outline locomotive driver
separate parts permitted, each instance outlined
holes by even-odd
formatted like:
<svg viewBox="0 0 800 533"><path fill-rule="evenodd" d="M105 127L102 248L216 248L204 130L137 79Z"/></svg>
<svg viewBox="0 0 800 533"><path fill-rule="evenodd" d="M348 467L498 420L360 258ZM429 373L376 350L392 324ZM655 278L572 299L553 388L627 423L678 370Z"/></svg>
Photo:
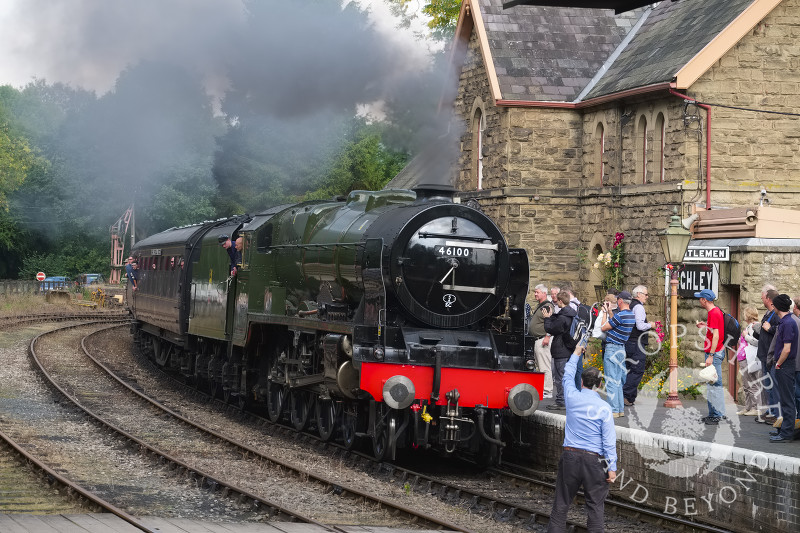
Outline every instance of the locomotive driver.
<svg viewBox="0 0 800 533"><path fill-rule="evenodd" d="M236 239L236 246L228 235L219 235L218 241L222 247L226 250L230 258L230 276L236 276L237 265L241 263L241 246L239 243L240 238Z"/></svg>

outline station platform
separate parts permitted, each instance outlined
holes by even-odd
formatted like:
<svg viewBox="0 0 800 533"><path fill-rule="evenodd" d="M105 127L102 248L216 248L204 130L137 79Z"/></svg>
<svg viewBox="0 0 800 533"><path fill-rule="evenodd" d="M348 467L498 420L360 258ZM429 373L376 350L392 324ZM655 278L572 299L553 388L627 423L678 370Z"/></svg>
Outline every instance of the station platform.
<svg viewBox="0 0 800 533"><path fill-rule="evenodd" d="M59 515L0 514L0 530L4 533L141 533L141 530L112 514L106 513L90 513L92 514ZM151 529L160 533L326 533L326 529L311 524L281 522L260 523L248 522L204 522L187 519L148 517L139 517L144 524ZM338 530L350 533L404 533L412 530L387 527L359 526L337 526ZM413 530L415 533L427 533L421 530Z"/></svg>
<svg viewBox="0 0 800 533"><path fill-rule="evenodd" d="M800 431L794 441L779 443L770 442L768 433L774 429L771 425L755 422L755 417L735 415L739 408L728 398L725 420L716 425L705 425L702 419L708 414L707 402L702 396L692 399L680 398L683 406L669 409L662 406L665 399L639 395L634 406L625 406L625 416L615 419L618 458L617 481L612 487L611 495L649 506L656 510L689 518L700 516L733 531L800 531ZM526 425L526 433L536 451L530 458L537 469L556 472L564 438L565 410L547 410L553 401L543 400Z"/></svg>
<svg viewBox="0 0 800 533"><path fill-rule="evenodd" d="M663 406L664 398L646 397L639 395L634 406L625 406L625 416L615 419L617 428L628 428L660 434L763 452L767 452L800 459L800 432L796 432L797 437L793 442L771 443L769 439L769 432L774 430L771 424L755 422L755 416L739 416L735 413L742 408L730 402L726 403L726 420L720 421L718 426L707 426L701 419L709 414L705 398L689 399L681 398L682 409L668 409ZM566 411L547 411L546 406L552 404L553 400L547 399L540 404L540 411L563 415Z"/></svg>

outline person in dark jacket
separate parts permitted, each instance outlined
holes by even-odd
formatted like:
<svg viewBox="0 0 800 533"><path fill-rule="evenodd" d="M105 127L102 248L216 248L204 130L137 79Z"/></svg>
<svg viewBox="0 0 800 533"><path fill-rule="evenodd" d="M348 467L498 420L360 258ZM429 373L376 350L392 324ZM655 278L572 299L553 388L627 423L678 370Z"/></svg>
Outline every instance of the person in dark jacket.
<svg viewBox="0 0 800 533"><path fill-rule="evenodd" d="M226 235L220 235L218 238L219 243L228 253L230 260L230 276L235 276L237 271L237 265L241 263L241 250L233 243L237 242Z"/></svg>
<svg viewBox="0 0 800 533"><path fill-rule="evenodd" d="M756 421L772 424L777 420L779 400L775 383L774 368L774 361L768 365L768 353L779 324L780 319L773 305L773 299L779 295L773 285L766 285L762 291L762 300L767 310L763 318L759 329L754 332L754 337L758 340L757 355L762 367L765 376L769 375L770 379L765 380L762 390L761 406L770 406L764 414L755 417Z"/></svg>
<svg viewBox="0 0 800 533"><path fill-rule="evenodd" d="M576 310L569 306L571 296L568 292L563 290L558 293L556 301L559 310L556 315L549 309L542 309L545 332L552 336L551 347L553 384L555 389L555 402L546 408L553 410L565 410L564 391L562 381L566 365L575 347L574 343L570 335L572 320L577 314Z"/></svg>

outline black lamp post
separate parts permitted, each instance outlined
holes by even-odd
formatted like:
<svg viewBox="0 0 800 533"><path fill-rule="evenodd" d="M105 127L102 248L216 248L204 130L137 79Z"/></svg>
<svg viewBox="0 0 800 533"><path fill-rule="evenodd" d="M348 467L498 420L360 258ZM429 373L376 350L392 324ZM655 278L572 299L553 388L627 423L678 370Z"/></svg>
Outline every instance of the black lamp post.
<svg viewBox="0 0 800 533"><path fill-rule="evenodd" d="M670 304L670 349L669 372L669 394L663 405L668 408L682 407L677 391L677 293L679 270L679 266L683 261L691 236L691 232L684 228L677 213L677 208L674 208L669 226L664 230L658 233L667 266L671 273L670 286L671 297Z"/></svg>

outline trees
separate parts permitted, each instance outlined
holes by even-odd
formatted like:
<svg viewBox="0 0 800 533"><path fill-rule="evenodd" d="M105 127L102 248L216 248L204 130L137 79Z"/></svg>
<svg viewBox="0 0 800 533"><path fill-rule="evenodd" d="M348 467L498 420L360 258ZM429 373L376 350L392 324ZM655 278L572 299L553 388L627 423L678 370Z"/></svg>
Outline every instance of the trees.
<svg viewBox="0 0 800 533"><path fill-rule="evenodd" d="M390 150L382 141L382 134L387 126L379 124L367 124L364 119L354 119L348 141L333 162L316 188L305 194L305 199L325 199L341 195L345 195L354 190L379 190L401 170L408 160L408 153Z"/></svg>
<svg viewBox="0 0 800 533"><path fill-rule="evenodd" d="M422 8L421 12L431 18L427 24L431 32L431 37L436 40L449 42L454 35L461 6L461 0L429 0ZM394 7L393 11L401 20L403 25L408 26L411 20L418 15L409 11L412 4L416 4L416 0L387 0Z"/></svg>
<svg viewBox="0 0 800 533"><path fill-rule="evenodd" d="M0 90L0 209L7 209L7 195L21 186L28 172L36 162L36 158L27 140L15 125L11 123L5 112L3 102L14 98L15 89L4 85Z"/></svg>

